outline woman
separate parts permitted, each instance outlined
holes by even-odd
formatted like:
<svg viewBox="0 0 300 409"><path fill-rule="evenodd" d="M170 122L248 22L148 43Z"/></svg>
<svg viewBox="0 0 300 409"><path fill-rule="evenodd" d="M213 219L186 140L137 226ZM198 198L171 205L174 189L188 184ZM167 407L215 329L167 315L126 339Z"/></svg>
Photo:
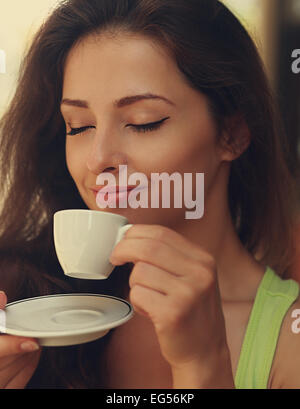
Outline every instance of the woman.
<svg viewBox="0 0 300 409"><path fill-rule="evenodd" d="M297 209L294 180L288 169L284 135L272 99L262 64L254 44L241 24L221 2L209 0L88 0L70 0L62 3L47 20L36 35L22 66L16 94L1 122L2 188L5 198L1 216L1 267L2 309L7 301L56 292L99 292L124 297L132 303L137 313L133 318L98 341L75 347L53 348L21 353L19 347L23 339L6 335L1 337L1 387L23 387L191 388L261 388L300 387L297 357L300 341L291 330L291 311L300 306L296 281L282 279L289 266L293 253L292 237L293 219ZM127 165L128 173L143 172L149 179L152 172L205 173L205 210L202 219L185 220L185 208L110 208L104 210L124 215L134 224L111 254L111 262L117 266L108 280L87 282L65 277L53 249L52 222L54 212L61 209L78 208L102 211L97 205L94 192L97 176L109 171L118 179L119 165Z"/></svg>

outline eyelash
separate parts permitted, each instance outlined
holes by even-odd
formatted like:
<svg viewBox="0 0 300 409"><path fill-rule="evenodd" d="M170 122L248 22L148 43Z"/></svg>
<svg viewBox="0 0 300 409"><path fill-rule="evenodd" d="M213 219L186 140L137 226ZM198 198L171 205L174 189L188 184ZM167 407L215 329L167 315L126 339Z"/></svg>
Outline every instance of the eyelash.
<svg viewBox="0 0 300 409"><path fill-rule="evenodd" d="M144 132L153 131L159 129L162 125L165 120L169 119L169 117L168 117L159 121L147 124L137 125L129 125L133 127L135 133L136 132ZM66 135L72 135L70 136L76 135L82 133L86 130L90 128L92 128L92 126L85 126L87 127L75 128L71 128L71 131Z"/></svg>

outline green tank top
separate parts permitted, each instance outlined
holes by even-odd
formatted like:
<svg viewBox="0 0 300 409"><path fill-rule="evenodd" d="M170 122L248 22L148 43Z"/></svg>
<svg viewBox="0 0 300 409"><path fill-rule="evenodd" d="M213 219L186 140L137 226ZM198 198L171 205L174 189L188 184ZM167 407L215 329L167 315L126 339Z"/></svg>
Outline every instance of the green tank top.
<svg viewBox="0 0 300 409"><path fill-rule="evenodd" d="M235 377L235 387L238 389L266 389L278 339L282 322L291 304L297 299L299 292L299 284L293 279L283 279L279 276L268 266L258 288L245 333Z"/></svg>

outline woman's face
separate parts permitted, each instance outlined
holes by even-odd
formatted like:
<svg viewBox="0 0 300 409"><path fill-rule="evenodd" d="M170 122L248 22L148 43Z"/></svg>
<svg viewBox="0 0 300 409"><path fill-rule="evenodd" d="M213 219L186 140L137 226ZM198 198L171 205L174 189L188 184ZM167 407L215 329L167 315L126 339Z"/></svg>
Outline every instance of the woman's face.
<svg viewBox="0 0 300 409"><path fill-rule="evenodd" d="M196 172L204 173L205 183L205 203L220 180L218 176L222 161L222 152L218 147L216 139L216 126L209 112L206 97L190 87L172 59L162 48L143 37L123 36L121 37L91 37L76 45L69 53L65 67L62 99L87 101L80 107L63 102L61 109L66 125L67 134L74 128L91 127L78 134L66 135L66 156L67 166L82 198L89 209L116 213L126 216L131 223L149 223L172 226L184 220L187 209L183 204L182 208L174 208L172 197L173 188L171 182L171 197L170 208L151 208L151 174L166 172L170 175L177 171L183 177L184 173L193 173L193 188L195 188ZM149 208L98 208L93 189L98 175L109 172L115 177L117 186L119 183L119 165L127 165L127 177L136 172L140 172L146 175L149 185ZM155 122L163 120L159 128L144 132L134 127ZM127 97L145 94L152 94L163 98L147 98L123 99Z"/></svg>

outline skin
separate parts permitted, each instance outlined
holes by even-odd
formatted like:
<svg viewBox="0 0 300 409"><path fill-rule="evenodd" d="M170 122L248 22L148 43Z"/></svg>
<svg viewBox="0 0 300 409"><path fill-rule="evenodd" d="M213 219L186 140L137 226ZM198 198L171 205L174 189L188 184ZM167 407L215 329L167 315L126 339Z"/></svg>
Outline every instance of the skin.
<svg viewBox="0 0 300 409"><path fill-rule="evenodd" d="M126 336L139 334L139 343L135 344L133 353L148 371L147 362L158 363L159 382L170 374L173 388L234 388L234 372L239 354L235 334L241 333L265 270L243 247L238 238L231 220L227 202L227 184L231 162L249 145L250 138L247 126L237 117L229 120L238 148L235 152L218 144L215 124L209 110L205 96L191 88L166 51L144 38L131 36L111 37L102 35L99 39L89 38L72 49L66 62L63 89L63 98L88 100L90 109L62 105L61 111L67 125L67 133L71 127L93 126L84 133L66 137L66 157L68 169L89 209L100 211L90 187L95 187L98 174L110 172L118 179L118 168L120 164L128 165L128 176L135 172L142 172L150 179L151 172L205 173L205 211L203 219L185 220L185 208L153 209L104 209L106 211L123 215L133 224L111 254L111 262L116 265L132 261L134 265L129 281L128 298L137 313L129 322L115 329L111 343L117 346L112 352L112 358L125 345L126 349L121 359L128 355ZM0 388L24 388L37 368L41 350L24 352L20 347L23 342L36 340L6 335L0 335ZM292 309L300 309L299 298L289 310L283 322L268 388L299 388L300 373L299 337L290 331L293 320L291 316ZM125 96L149 92L166 96L173 104L168 104L157 99L145 100L120 108L114 106L112 102ZM145 133L137 133L132 126L159 121L168 117L160 129ZM4 309L7 302L6 295L0 291L0 309ZM116 361L117 372L113 373L113 383L117 382L116 374L123 368L121 361ZM156 346L168 368L160 366ZM125 368L136 366L134 359ZM242 312L246 304L247 314Z"/></svg>
<svg viewBox="0 0 300 409"><path fill-rule="evenodd" d="M195 383L205 385L218 370L223 366L223 379L217 378L225 387L233 387L233 378L229 356L221 298L228 299L250 295L239 292L239 282L236 278L236 273L251 271L251 277L262 279L263 270L242 247L233 228L227 204L226 182L228 178L231 162L236 156L228 149L221 148L217 141L217 131L205 97L190 86L177 68L172 59L165 51L145 38L129 36L125 38L113 37L89 38L72 49L66 62L62 98L87 100L89 104L89 109L62 104L61 109L66 125L68 134L71 128L93 126L83 133L66 136L66 158L68 168L84 201L90 209L102 211L96 204L94 195L89 188L95 185L98 174L109 171L117 177L119 164L127 164L129 175L134 172L143 172L150 179L151 172L193 172L203 172L205 176L205 218L187 221L184 216L186 209L141 209L104 209L126 216L134 225L115 248L111 256L112 264L117 265L131 261L135 264L130 279L130 300L136 311L151 319L154 326L162 354L171 367L175 386L183 386L183 374L195 372ZM113 101L125 96L148 92L164 96L172 101L171 105L159 100L145 100L120 108L113 107ZM166 117L169 118L158 131L138 133L126 125L151 123ZM236 127L237 134L247 147L248 135L241 125ZM223 356L222 360L216 365L216 356ZM235 270L232 266L232 259L237 261ZM202 327L207 329L203 335Z"/></svg>
<svg viewBox="0 0 300 409"><path fill-rule="evenodd" d="M172 59L163 48L140 36L124 35L114 37L102 34L100 38L90 37L75 46L68 55L64 71L63 98L88 100L89 109L62 104L61 109L67 129L91 126L84 133L66 136L66 158L68 169L82 197L89 209L100 211L91 188L96 185L96 178L100 173L111 172L118 179L118 167L122 164L128 166L128 176L135 172L143 172L150 181L151 172L186 173L204 172L205 176L205 213L203 219L185 220L185 208L133 209L107 208L103 211L124 215L133 225L113 250L110 259L115 266L130 262L135 263L129 281L129 299L141 318L152 323L162 356L171 368L173 387L217 387L234 388L231 355L234 351L228 345L230 306L253 300L265 270L243 247L233 226L228 207L227 186L231 162L240 155L250 142L249 130L238 117L230 119L238 150L234 151L218 143L216 127L204 95L191 88ZM168 98L172 105L157 99L144 100L119 108L112 104L115 100L128 96L150 92ZM133 125L152 123L168 117L159 130L143 133L135 132ZM143 327L136 318L138 331ZM223 131L224 139L229 136Z"/></svg>
<svg viewBox="0 0 300 409"><path fill-rule="evenodd" d="M0 339L0 389L23 389L31 378L38 364L41 352L35 339L1 334ZM4 309L7 302L7 298L4 292L0 291L0 309Z"/></svg>
<svg viewBox="0 0 300 409"><path fill-rule="evenodd" d="M240 286L237 277L237 272L241 279L241 264L246 270L243 279L247 277L249 270L257 265L243 248L232 225L228 209L226 184L228 179L230 163L237 155L221 150L216 141L216 132L215 125L208 109L206 98L188 85L170 57L159 48L143 38L129 38L131 40L116 38L89 39L79 46L72 49L66 62L63 89L63 98L88 100L91 108L87 109L62 104L61 111L65 121L68 133L71 127L94 126L79 135L66 135L66 158L68 169L77 186L79 192L89 209L103 211L97 206L94 194L89 188L96 185L96 178L101 173L111 172L118 179L117 173L119 164L127 165L129 175L135 172L142 172L150 178L151 172L180 172L205 172L205 217L197 220L188 220L184 217L186 209L154 209L150 208L126 209L105 208L105 211L124 215L132 224L155 224L171 228L203 248L217 259L219 282L224 299L233 299L238 296L249 296L240 293L245 286ZM176 108L158 100L142 101L120 109L112 106L113 101L122 97L146 92L163 95L176 104ZM145 133L136 133L128 124L143 124L157 121L166 117L170 117L159 130ZM237 137L247 138L246 131L240 127L236 128ZM232 256L237 262L237 268L232 267ZM102 59L110 63L101 64Z"/></svg>

